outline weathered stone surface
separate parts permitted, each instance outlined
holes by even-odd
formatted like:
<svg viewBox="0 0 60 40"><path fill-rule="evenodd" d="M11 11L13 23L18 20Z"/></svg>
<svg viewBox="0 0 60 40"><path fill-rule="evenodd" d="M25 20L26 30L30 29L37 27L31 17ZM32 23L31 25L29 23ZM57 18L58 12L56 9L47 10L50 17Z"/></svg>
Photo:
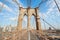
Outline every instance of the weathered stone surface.
<svg viewBox="0 0 60 40"><path fill-rule="evenodd" d="M31 23L30 25L30 21L32 14L35 18L36 22L36 29L39 30L40 28L41 32L42 32L40 20L40 18L38 14L38 9L36 8L31 9L33 8L24 8L20 7L19 11L20 10L18 21L18 25L17 28L20 32L22 29L22 25L23 17L26 15L28 17L28 21L27 26L30 31Z"/></svg>

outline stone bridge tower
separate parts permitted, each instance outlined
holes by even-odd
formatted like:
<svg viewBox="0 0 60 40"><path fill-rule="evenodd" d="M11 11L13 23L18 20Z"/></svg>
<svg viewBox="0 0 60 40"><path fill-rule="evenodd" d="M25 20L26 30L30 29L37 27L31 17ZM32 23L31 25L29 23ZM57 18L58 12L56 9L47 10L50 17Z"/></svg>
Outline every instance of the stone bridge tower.
<svg viewBox="0 0 60 40"><path fill-rule="evenodd" d="M20 10L18 21L18 28L17 28L20 32L22 29L22 24L23 18L26 14L27 18L28 22L27 20L28 23L27 24L28 29L30 29L31 25L30 27L30 21L32 14L35 18L36 26L36 30L41 30L39 31L43 30L41 28L40 18L38 14L38 8L26 8L20 7L19 12Z"/></svg>

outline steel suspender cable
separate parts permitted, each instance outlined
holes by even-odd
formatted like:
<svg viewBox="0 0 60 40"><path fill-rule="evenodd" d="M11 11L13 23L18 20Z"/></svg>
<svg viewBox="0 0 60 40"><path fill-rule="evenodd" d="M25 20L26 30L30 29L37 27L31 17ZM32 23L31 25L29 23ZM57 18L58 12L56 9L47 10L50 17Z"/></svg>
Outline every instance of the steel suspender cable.
<svg viewBox="0 0 60 40"><path fill-rule="evenodd" d="M37 8L39 8L41 4L47 1L48 0L43 0L39 3Z"/></svg>
<svg viewBox="0 0 60 40"><path fill-rule="evenodd" d="M4 4L2 4L1 6L0 4L1 8L0 6L0 12L1 12L4 6Z"/></svg>
<svg viewBox="0 0 60 40"><path fill-rule="evenodd" d="M41 18L44 22L51 26L52 28L56 30L56 28L50 24L42 18Z"/></svg>
<svg viewBox="0 0 60 40"><path fill-rule="evenodd" d="M20 8L21 5L16 1L18 0L13 0L13 2L15 2Z"/></svg>
<svg viewBox="0 0 60 40"><path fill-rule="evenodd" d="M28 10L31 6L31 0L27 0L27 14L29 10ZM30 29L27 28L28 36L28 40L31 40L30 35Z"/></svg>
<svg viewBox="0 0 60 40"><path fill-rule="evenodd" d="M42 18L41 18L43 21L49 25L56 30L56 28L50 24ZM48 1L46 0L42 0L39 4L37 8L39 8L39 7L42 3ZM57 4L56 2L56 4L58 8L59 9L58 5Z"/></svg>
<svg viewBox="0 0 60 40"><path fill-rule="evenodd" d="M44 22L44 27L46 31L46 26L44 21L42 22ZM44 15L43 17L43 21L44 20Z"/></svg>
<svg viewBox="0 0 60 40"><path fill-rule="evenodd" d="M31 0L30 1L30 8L31 6Z"/></svg>
<svg viewBox="0 0 60 40"><path fill-rule="evenodd" d="M31 5L31 0L27 0L27 7L30 7Z"/></svg>
<svg viewBox="0 0 60 40"><path fill-rule="evenodd" d="M60 10L58 5L56 1L57 0L54 0L55 3L60 13Z"/></svg>
<svg viewBox="0 0 60 40"><path fill-rule="evenodd" d="M29 6L29 1L27 0L27 9Z"/></svg>
<svg viewBox="0 0 60 40"><path fill-rule="evenodd" d="M3 0L4 3L0 4L1 8L0 9L0 13L4 7L5 0L4 2Z"/></svg>

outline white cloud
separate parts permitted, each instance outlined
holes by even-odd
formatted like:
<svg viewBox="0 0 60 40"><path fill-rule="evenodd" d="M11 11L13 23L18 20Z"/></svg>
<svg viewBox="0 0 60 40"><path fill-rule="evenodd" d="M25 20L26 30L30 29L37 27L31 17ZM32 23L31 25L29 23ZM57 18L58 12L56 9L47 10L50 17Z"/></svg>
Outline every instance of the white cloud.
<svg viewBox="0 0 60 40"><path fill-rule="evenodd" d="M16 17L12 17L8 19L12 21L17 21L18 18Z"/></svg>

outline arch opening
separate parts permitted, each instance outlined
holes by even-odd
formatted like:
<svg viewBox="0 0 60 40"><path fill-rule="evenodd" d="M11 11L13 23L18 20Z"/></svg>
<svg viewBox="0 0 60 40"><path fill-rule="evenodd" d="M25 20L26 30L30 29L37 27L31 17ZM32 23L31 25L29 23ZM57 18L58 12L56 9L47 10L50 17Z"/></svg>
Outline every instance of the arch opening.
<svg viewBox="0 0 60 40"><path fill-rule="evenodd" d="M30 21L31 27L29 28L34 29L36 30L36 21L34 20L36 20L34 15L32 15Z"/></svg>
<svg viewBox="0 0 60 40"><path fill-rule="evenodd" d="M27 29L27 15L24 15L22 22L22 29Z"/></svg>

